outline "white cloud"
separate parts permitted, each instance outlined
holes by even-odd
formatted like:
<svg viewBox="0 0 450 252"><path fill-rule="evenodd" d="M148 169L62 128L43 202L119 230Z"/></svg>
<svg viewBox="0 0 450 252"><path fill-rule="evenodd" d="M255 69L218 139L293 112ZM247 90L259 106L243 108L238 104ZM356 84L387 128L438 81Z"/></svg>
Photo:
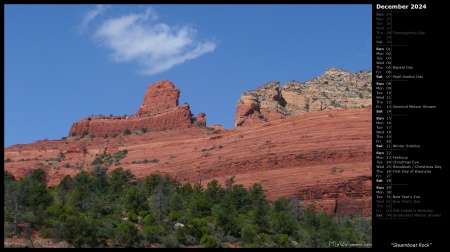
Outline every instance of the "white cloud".
<svg viewBox="0 0 450 252"><path fill-rule="evenodd" d="M86 29L90 22L94 19L99 15L103 13L106 9L110 7L110 5L103 5L99 4L95 6L95 8L87 12L83 17L83 19L80 25L79 26L80 32L82 32Z"/></svg>
<svg viewBox="0 0 450 252"><path fill-rule="evenodd" d="M163 23L156 23L157 18L156 14L150 6L144 13L134 14L130 14L115 18L108 19L102 23L95 33L95 37L105 47L112 50L111 59L117 62L137 61L141 74L152 75L165 71L188 60L194 59L206 53L214 51L216 46L214 42L201 42L196 39L197 31L189 26L173 27Z"/></svg>

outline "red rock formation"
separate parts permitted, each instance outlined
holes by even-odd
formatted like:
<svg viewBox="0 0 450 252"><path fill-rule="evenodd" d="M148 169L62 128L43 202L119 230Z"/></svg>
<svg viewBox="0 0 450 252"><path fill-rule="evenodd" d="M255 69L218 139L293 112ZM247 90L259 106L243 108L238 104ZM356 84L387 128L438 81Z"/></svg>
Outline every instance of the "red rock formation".
<svg viewBox="0 0 450 252"><path fill-rule="evenodd" d="M204 124L206 127L206 114L202 112L198 114L196 118L197 118L197 122Z"/></svg>
<svg viewBox="0 0 450 252"><path fill-rule="evenodd" d="M140 116L136 116L98 117L93 117L85 118L78 122L74 123L69 133L69 136L82 134L83 132L87 132L96 136L111 136L115 134L124 134L125 129L129 129L131 132L140 130L144 128L148 130L160 130L177 128L182 127L189 127L191 124L191 112L188 105L182 105L184 106L174 108L158 113L148 114Z"/></svg>
<svg viewBox="0 0 450 252"><path fill-rule="evenodd" d="M217 124L215 125L208 125L208 128L210 128L214 130L226 131L226 127L225 129L221 124Z"/></svg>
<svg viewBox="0 0 450 252"><path fill-rule="evenodd" d="M178 107L178 101L180 93L180 89L176 89L173 83L167 80L163 80L155 83L149 86L145 94L143 102L140 108L137 110L136 115L142 115L156 113Z"/></svg>
<svg viewBox="0 0 450 252"><path fill-rule="evenodd" d="M35 142L31 144L10 146L4 150L5 163L4 170L10 172L17 178L22 178L32 169L42 168L48 173L49 185L57 185L65 175L73 176L83 170L90 172L95 167L91 165L98 153L113 153L125 149L129 152L120 162L120 167L128 169L140 179L154 173L167 173L182 183L200 182L205 185L215 178L223 185L227 178L235 175L235 182L248 187L255 183L260 183L266 191L267 198L272 201L279 197L299 197L303 205L313 203L320 209L338 215L359 215L370 218L372 210L372 114L370 97L364 95L369 92L365 83L371 74L367 71L355 75L336 69L328 69L325 75L302 84L291 83L280 91L279 82L270 82L252 91L244 93L238 104L234 130L227 130L219 125L208 127L192 127L191 111L188 105L178 106L179 91L170 81L160 81L148 87L142 105L135 115L109 117L99 116L87 118L73 124L67 139ZM148 132L123 136L124 130L136 131L146 127ZM197 122L206 125L205 113L198 113ZM74 133L80 136L84 131L97 137L69 137ZM158 159L157 163L141 163L145 160ZM110 166L108 173L118 167ZM120 135L113 138L114 133Z"/></svg>
<svg viewBox="0 0 450 252"><path fill-rule="evenodd" d="M87 117L80 121L74 123L69 132L69 136L76 135L80 135L87 132L89 135L104 136L111 136L117 134L122 134L127 129L133 132L144 128L148 130L160 130L177 128L182 127L188 127L192 124L190 107L186 104L182 106L178 106L178 101L180 90L175 88L173 83L167 80L163 80L150 85L147 89L142 105L137 111L135 115L129 116L99 116ZM206 119L203 112L203 118L200 119L206 122Z"/></svg>
<svg viewBox="0 0 450 252"><path fill-rule="evenodd" d="M372 73L369 71L360 71L353 73L335 68L329 68L323 75L305 82L292 81L287 83L280 89L280 82L274 81L268 83L251 91L244 92L237 104L236 111L237 111L234 122L234 127L248 126L282 118L286 116L290 116L331 109L340 109L368 107L372 105Z"/></svg>
<svg viewBox="0 0 450 252"><path fill-rule="evenodd" d="M372 209L372 108L359 109L347 109L327 110L300 115L296 115L277 120L255 124L251 127L241 127L231 130L218 131L208 128L192 127L133 135L104 138L100 137L90 138L69 137L63 140L41 141L30 144L12 146L4 149L4 159L10 158L13 162L4 162L4 169L18 178L25 176L30 169L42 168L48 173L49 185L57 185L65 175L73 176L82 170L90 172L94 167L92 163L96 155L105 152L112 154L125 148L129 152L124 159L120 160L120 166L110 166L108 173L118 167L128 169L140 179L154 172L169 174L182 183L190 183L201 180L204 186L213 179L217 179L223 186L226 178L236 175L235 182L248 187L255 183L261 183L270 201L280 197L298 196L303 204L315 203L319 209L340 215L360 215L370 218ZM132 163L145 160L158 159L159 163ZM60 162L56 161L60 151L64 152L65 156ZM82 151L86 147L86 154Z"/></svg>

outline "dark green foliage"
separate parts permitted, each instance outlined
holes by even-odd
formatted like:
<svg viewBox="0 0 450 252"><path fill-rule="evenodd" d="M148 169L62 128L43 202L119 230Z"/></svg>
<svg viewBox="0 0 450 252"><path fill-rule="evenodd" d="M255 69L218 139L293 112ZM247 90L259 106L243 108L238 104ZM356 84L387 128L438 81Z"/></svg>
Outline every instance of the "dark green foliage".
<svg viewBox="0 0 450 252"><path fill-rule="evenodd" d="M138 185L133 185L129 187L124 189L124 193L123 195L124 201L128 209L138 212L142 210L146 210L148 205L147 200L146 194L143 187L137 186Z"/></svg>
<svg viewBox="0 0 450 252"><path fill-rule="evenodd" d="M134 211L134 209L132 209L128 211L126 215L126 216L131 222L135 222L136 223L138 219L138 217L137 215Z"/></svg>
<svg viewBox="0 0 450 252"><path fill-rule="evenodd" d="M334 220L332 216L327 214L323 212L315 212L315 205L310 205L305 211L304 216L304 220L302 224L302 228L307 231L305 236L304 245L306 247L316 248L321 247L329 247L329 241L339 240L339 232L337 223Z"/></svg>
<svg viewBox="0 0 450 252"><path fill-rule="evenodd" d="M145 128L143 128L141 129L142 133L146 133L148 130Z"/></svg>
<svg viewBox="0 0 450 252"><path fill-rule="evenodd" d="M207 184L207 188L204 193L205 195L206 200L210 201L213 205L217 203L218 203L219 199L224 195L225 191L219 184L217 180L213 179L215 180L213 180Z"/></svg>
<svg viewBox="0 0 450 252"><path fill-rule="evenodd" d="M108 153L104 153L99 156L97 156L91 164L92 165L98 165L111 166L113 163L118 164L121 159L125 158L126 154L127 156L128 151L125 149L126 150L121 150L113 154Z"/></svg>
<svg viewBox="0 0 450 252"><path fill-rule="evenodd" d="M46 180L47 175L45 171L43 169L39 168L38 169L31 171L31 172L28 176L32 181L37 182L41 184L46 185L47 183L47 178Z"/></svg>
<svg viewBox="0 0 450 252"><path fill-rule="evenodd" d="M150 160L145 159L142 161L132 161L132 164L139 164L144 163L142 164L151 163L158 163L159 161L158 159L154 159Z"/></svg>
<svg viewBox="0 0 450 252"><path fill-rule="evenodd" d="M279 198L273 202L273 206L272 210L270 214L270 219L271 227L273 231L279 234L283 234L292 235L297 228L297 224L296 221L290 212L289 205L289 201L284 198Z"/></svg>
<svg viewBox="0 0 450 252"><path fill-rule="evenodd" d="M130 172L132 171L128 170L125 170L121 167L113 170L110 175L110 192L115 193L113 194L118 194L122 192L124 187L127 187L135 177L136 176Z"/></svg>
<svg viewBox="0 0 450 252"><path fill-rule="evenodd" d="M179 244L177 239L175 235L173 234L169 234L163 238L162 243L163 248L179 248Z"/></svg>
<svg viewBox="0 0 450 252"><path fill-rule="evenodd" d="M246 189L242 184L235 184L234 177L226 179L224 188L217 180L211 180L204 189L200 179L197 183L182 185L166 174L152 174L139 181L131 171L118 168L107 174L108 168L104 164L94 166L91 172L82 171L73 177L66 175L57 187L47 188L47 176L44 170L36 169L18 181L8 172L4 171L4 207L5 237L30 234L35 231L48 238L65 240L75 248L92 247L144 247L155 246L172 248L189 245L199 247L212 248L227 247L225 241L241 243L243 247L253 248L274 247L272 248L329 247L329 241L339 240L357 244L371 243L372 226L370 220L342 216L338 219L331 215L318 211L312 205L303 211L298 198L287 199L280 198L269 204L261 184L255 184ZM110 159L121 158L128 153L124 150L111 155ZM185 225L174 228L175 222Z"/></svg>
<svg viewBox="0 0 450 252"><path fill-rule="evenodd" d="M232 195L229 193L224 196L222 201L218 204L214 206L212 211L213 217L217 226L222 227L224 234L234 236L239 236L239 217L238 212L235 205L232 200Z"/></svg>
<svg viewBox="0 0 450 252"><path fill-rule="evenodd" d="M210 234L210 230L208 226L208 221L204 218L194 218L184 227L182 227L186 230L186 234L191 236L194 237L199 240L206 234Z"/></svg>
<svg viewBox="0 0 450 252"><path fill-rule="evenodd" d="M267 232L269 229L269 219L267 214L269 209L269 204L267 200L261 185L256 182L248 191L248 198L253 208L252 210L253 216L250 216L250 219L252 219L252 223L256 224L259 228L259 232Z"/></svg>
<svg viewBox="0 0 450 252"><path fill-rule="evenodd" d="M132 133L129 129L125 129L123 133L123 135L131 135Z"/></svg>
<svg viewBox="0 0 450 252"><path fill-rule="evenodd" d="M138 229L133 223L125 221L122 221L114 230L114 239L119 245L120 246L129 247L133 247L138 244L141 238L141 236Z"/></svg>
<svg viewBox="0 0 450 252"><path fill-rule="evenodd" d="M170 212L168 216L170 220L175 221L181 218L182 217L181 213L175 210L174 210Z"/></svg>
<svg viewBox="0 0 450 252"><path fill-rule="evenodd" d="M90 247L97 247L100 243L95 234L96 232L95 228L92 224L93 220L87 217L83 216L79 214L69 215L62 223L62 235L66 241L73 245L75 248Z"/></svg>
<svg viewBox="0 0 450 252"><path fill-rule="evenodd" d="M258 233L258 226L257 226L253 224L247 224L242 228L241 235L241 240L246 243L253 243L255 238Z"/></svg>
<svg viewBox="0 0 450 252"><path fill-rule="evenodd" d="M211 236L206 234L201 238L200 242L203 248L222 248L222 245L219 239L213 236Z"/></svg>
<svg viewBox="0 0 450 252"><path fill-rule="evenodd" d="M157 243L161 242L161 241L164 236L164 228L158 225L154 225L156 226L145 226L143 229L144 236L147 242L152 243Z"/></svg>

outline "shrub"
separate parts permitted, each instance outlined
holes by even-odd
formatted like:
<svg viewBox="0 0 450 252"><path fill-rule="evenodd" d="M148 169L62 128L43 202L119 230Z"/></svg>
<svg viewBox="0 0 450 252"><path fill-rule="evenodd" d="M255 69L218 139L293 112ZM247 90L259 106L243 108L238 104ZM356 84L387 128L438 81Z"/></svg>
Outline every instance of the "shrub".
<svg viewBox="0 0 450 252"><path fill-rule="evenodd" d="M222 246L222 245L219 239L213 236L211 236L207 234L206 234L201 238L200 242L204 248L221 248Z"/></svg>
<svg viewBox="0 0 450 252"><path fill-rule="evenodd" d="M134 210L129 210L126 215L129 219L129 220L133 222L137 222L138 218L136 217L138 217L135 212Z"/></svg>
<svg viewBox="0 0 450 252"><path fill-rule="evenodd" d="M148 130L145 128L143 128L140 130L144 133L146 133Z"/></svg>
<svg viewBox="0 0 450 252"><path fill-rule="evenodd" d="M182 217L181 213L177 212L179 211L174 210L170 212L168 216L169 218L169 219L173 220L177 220Z"/></svg>
<svg viewBox="0 0 450 252"><path fill-rule="evenodd" d="M131 135L132 133L129 129L125 129L123 135Z"/></svg>
<svg viewBox="0 0 450 252"><path fill-rule="evenodd" d="M163 238L162 243L163 247L166 248L178 248L179 246L179 244L177 238L172 234L170 234Z"/></svg>

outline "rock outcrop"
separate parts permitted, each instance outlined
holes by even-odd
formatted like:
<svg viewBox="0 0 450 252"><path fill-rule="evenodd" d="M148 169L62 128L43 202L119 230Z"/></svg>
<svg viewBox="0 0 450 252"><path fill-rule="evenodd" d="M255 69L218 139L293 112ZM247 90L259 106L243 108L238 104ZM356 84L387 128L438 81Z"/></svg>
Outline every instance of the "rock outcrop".
<svg viewBox="0 0 450 252"><path fill-rule="evenodd" d="M237 111L234 122L234 127L246 126L250 126L255 123L259 123L294 115L329 109L342 109L368 107L372 105L372 75L371 71L360 71L353 73L335 68L329 68L323 75L305 82L292 81L285 84L280 90L280 82L274 81L268 83L254 90L243 93L237 105Z"/></svg>
<svg viewBox="0 0 450 252"><path fill-rule="evenodd" d="M122 134L125 130L138 131L143 129L150 130L158 130L171 129L183 127L188 127L192 125L192 114L188 103L178 107L178 102L180 90L175 88L174 84L167 80L163 80L150 85L147 89L142 104L135 115L125 116L96 116L86 117L80 121L74 123L69 132L69 136L85 134L92 134L96 136L112 136L116 134ZM206 118L204 113L200 113L204 116L200 117L206 124Z"/></svg>
<svg viewBox="0 0 450 252"><path fill-rule="evenodd" d="M206 118L206 114L202 112L198 114L196 118L197 118L197 122L198 122L206 126L207 121Z"/></svg>
<svg viewBox="0 0 450 252"><path fill-rule="evenodd" d="M152 173L167 173L182 183L191 183L201 181L205 187L210 180L217 179L223 186L227 177L235 176L235 182L248 187L255 183L261 183L269 200L274 200L279 197L297 196L303 204L315 203L318 209L341 215L353 214L371 217L372 183L372 108L368 108L327 110L286 117L285 119L256 124L251 127L241 127L230 130L219 130L210 128L196 127L181 128L170 130L105 138L101 137L89 138L69 137L63 140L39 141L31 144L15 145L4 149L4 158L11 160L4 163L4 168L18 178L24 177L31 169L42 168L48 173L49 185L57 185L65 175L73 176L83 170L89 172L96 166L91 164L97 156L105 152L113 154L126 149L128 153L118 166L109 167L108 173L118 167L129 170L140 179ZM156 163L142 163L144 159L160 161ZM60 152L65 156L60 158Z"/></svg>
<svg viewBox="0 0 450 252"><path fill-rule="evenodd" d="M136 115L152 114L164 111L178 107L178 101L180 93L180 89L176 89L173 83L167 80L163 80L153 84L148 87L143 100L142 104L138 110L137 109Z"/></svg>
<svg viewBox="0 0 450 252"><path fill-rule="evenodd" d="M280 197L298 197L303 206L313 203L321 210L338 215L357 215L371 218L372 208L372 117L370 72L358 72L354 74L336 69L328 69L324 75L303 83L293 82L286 84L281 90L279 82L270 82L252 91L244 93L237 107L236 129L226 130L220 125L206 127L206 115L199 112L195 121L188 105L178 106L179 91L168 81L158 82L148 88L142 105L135 115L127 117L96 117L86 118L74 124L69 135L74 133L78 136L57 140L44 140L29 144L17 144L4 149L4 170L9 172L17 178L23 178L30 170L40 168L47 172L48 186L58 185L65 175L74 176L81 171L91 172L96 166L92 164L98 154L107 153L112 154L127 149L127 156L108 168L108 173L119 167L128 169L140 179L154 173L169 174L181 183L201 182L204 186L215 178L223 186L226 179L235 176L234 182L249 187L255 183L261 183L270 202ZM121 134L125 129L134 130L149 129L132 135ZM92 135L88 137L79 137L85 131ZM159 162L142 162L155 159Z"/></svg>

